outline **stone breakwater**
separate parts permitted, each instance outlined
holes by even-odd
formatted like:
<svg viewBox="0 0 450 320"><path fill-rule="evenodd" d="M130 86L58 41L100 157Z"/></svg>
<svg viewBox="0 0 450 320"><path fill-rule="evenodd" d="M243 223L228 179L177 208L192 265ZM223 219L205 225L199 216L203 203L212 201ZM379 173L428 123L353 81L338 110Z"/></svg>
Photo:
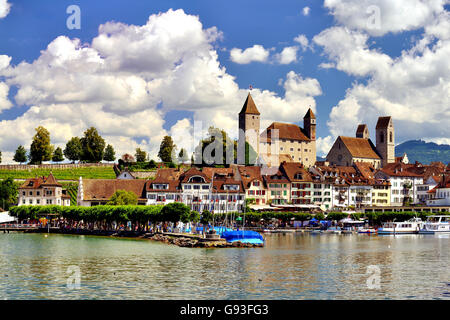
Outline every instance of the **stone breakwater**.
<svg viewBox="0 0 450 320"><path fill-rule="evenodd" d="M176 245L180 247L203 248L242 248L263 247L263 245L256 244L244 243L238 241L230 243L223 239L211 241L208 241L207 239L191 237L172 236L165 234L147 234L142 238L144 238L169 244Z"/></svg>

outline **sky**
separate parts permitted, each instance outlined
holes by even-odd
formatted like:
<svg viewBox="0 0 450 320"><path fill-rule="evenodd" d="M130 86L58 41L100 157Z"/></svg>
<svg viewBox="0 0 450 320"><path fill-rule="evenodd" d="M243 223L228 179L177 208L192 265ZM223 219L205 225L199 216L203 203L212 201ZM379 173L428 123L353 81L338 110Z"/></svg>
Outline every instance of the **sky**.
<svg viewBox="0 0 450 320"><path fill-rule="evenodd" d="M140 147L156 160L160 142L165 135L171 135L179 149L185 147L190 153L198 141L193 128L215 126L227 131L232 138L237 138L237 115L250 91L261 114L261 130L275 121L295 123L303 127L303 116L310 107L317 116L317 156L325 156L338 135L354 136L358 124L367 123L373 141L377 117L389 115L394 119L396 145L413 138L439 143L450 143L450 0L314 0L278 1L136 0L118 1L0 0L0 149L3 163L11 163L14 152L20 144L28 150L37 126L42 125L50 131L52 145L63 147L72 136L81 136L88 127L95 126L107 143L113 145L118 156Z"/></svg>

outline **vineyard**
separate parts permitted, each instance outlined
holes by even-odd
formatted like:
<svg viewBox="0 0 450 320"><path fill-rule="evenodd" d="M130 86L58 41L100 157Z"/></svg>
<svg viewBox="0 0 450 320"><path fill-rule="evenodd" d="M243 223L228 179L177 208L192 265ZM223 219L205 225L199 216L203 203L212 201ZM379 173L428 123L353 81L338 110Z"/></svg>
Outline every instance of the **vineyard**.
<svg viewBox="0 0 450 320"><path fill-rule="evenodd" d="M23 179L34 178L40 176L48 176L51 171L57 180L78 180L80 176L86 179L115 179L116 177L115 173L112 166L110 167L78 167L62 169L39 168L35 168L26 170L14 170L0 169L0 179L5 179L10 177L14 179Z"/></svg>

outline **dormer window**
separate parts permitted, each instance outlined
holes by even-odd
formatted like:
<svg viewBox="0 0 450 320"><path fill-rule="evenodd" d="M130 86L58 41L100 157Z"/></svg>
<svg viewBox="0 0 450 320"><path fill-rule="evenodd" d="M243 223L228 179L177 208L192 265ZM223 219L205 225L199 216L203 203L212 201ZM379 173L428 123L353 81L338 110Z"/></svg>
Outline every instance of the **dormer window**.
<svg viewBox="0 0 450 320"><path fill-rule="evenodd" d="M297 173L294 175L294 179L300 180L304 179L302 177L302 174L301 173Z"/></svg>
<svg viewBox="0 0 450 320"><path fill-rule="evenodd" d="M194 176L190 178L189 178L188 182L191 183L205 183L205 179L203 177L199 176Z"/></svg>

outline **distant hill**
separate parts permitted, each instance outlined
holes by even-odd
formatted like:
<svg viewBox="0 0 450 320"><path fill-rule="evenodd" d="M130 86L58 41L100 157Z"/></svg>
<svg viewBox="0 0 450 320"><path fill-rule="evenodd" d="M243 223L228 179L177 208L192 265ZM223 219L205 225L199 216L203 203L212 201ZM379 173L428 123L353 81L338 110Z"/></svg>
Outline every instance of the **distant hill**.
<svg viewBox="0 0 450 320"><path fill-rule="evenodd" d="M435 161L440 161L446 164L450 162L450 145L442 144L441 145L431 142L426 142L422 140L411 140L402 143L396 146L396 156L402 156L406 152L410 163L417 161L423 164L428 164Z"/></svg>

